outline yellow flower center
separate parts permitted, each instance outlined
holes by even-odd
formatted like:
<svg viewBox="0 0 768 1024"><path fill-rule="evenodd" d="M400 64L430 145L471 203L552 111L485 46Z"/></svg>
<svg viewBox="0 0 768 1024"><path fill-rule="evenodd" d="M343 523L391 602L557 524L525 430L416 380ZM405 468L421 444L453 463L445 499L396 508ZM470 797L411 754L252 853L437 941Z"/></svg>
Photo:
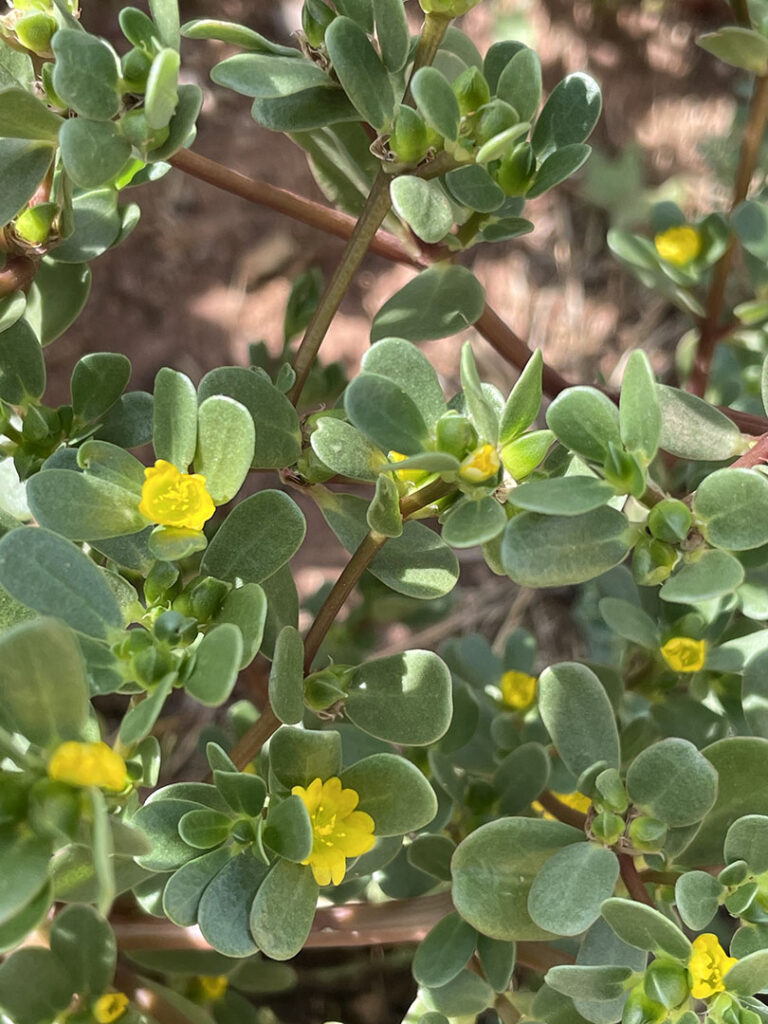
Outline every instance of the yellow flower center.
<svg viewBox="0 0 768 1024"><path fill-rule="evenodd" d="M683 225L670 228L654 236L654 244L658 255L667 262L675 266L684 266L692 261L700 254L702 247L701 235L698 230L688 225Z"/></svg>
<svg viewBox="0 0 768 1024"><path fill-rule="evenodd" d="M90 743L67 741L56 748L48 762L48 774L51 779L75 786L93 786L113 791L120 791L124 789L128 781L126 766L122 757L106 744L102 742Z"/></svg>
<svg viewBox="0 0 768 1024"><path fill-rule="evenodd" d="M226 976L222 975L220 976L202 976L198 978L201 993L204 998L211 1000L218 1000L224 995L228 987L228 980Z"/></svg>
<svg viewBox="0 0 768 1024"><path fill-rule="evenodd" d="M495 448L487 443L473 450L462 462L458 473L462 479L472 483L483 483L498 473L500 466L500 460Z"/></svg>
<svg viewBox="0 0 768 1024"><path fill-rule="evenodd" d="M519 671L511 670L504 673L500 682L500 687L504 703L517 710L527 709L533 702L536 694L537 678Z"/></svg>
<svg viewBox="0 0 768 1024"><path fill-rule="evenodd" d="M330 884L339 885L343 880L346 870L346 858L357 857L369 851L374 845L374 821L367 813L356 810L359 800L358 793L352 789L343 789L339 777L332 777L324 782L318 777L306 788L294 786L291 792L302 799L309 813L313 834L313 846L309 857L301 863L310 865L316 882L322 886Z"/></svg>
<svg viewBox="0 0 768 1024"><path fill-rule="evenodd" d="M727 955L714 934L706 933L697 937L692 943L693 951L688 966L691 982L691 995L697 999L707 999L719 992L725 991L724 976L733 965L737 963L737 959Z"/></svg>
<svg viewBox="0 0 768 1024"><path fill-rule="evenodd" d="M125 1012L129 1004L129 999L124 993L111 993L104 995L97 999L92 1008L92 1015L99 1024L111 1024L122 1016Z"/></svg>
<svg viewBox="0 0 768 1024"><path fill-rule="evenodd" d="M665 661L675 672L690 673L701 670L705 666L707 651L707 640L697 640L687 637L673 637L664 644L660 650Z"/></svg>
<svg viewBox="0 0 768 1024"><path fill-rule="evenodd" d="M200 531L207 520L214 514L215 506L205 486L205 477L199 474L183 474L172 464L164 460L157 460L154 466L146 468L139 511L147 518L161 525Z"/></svg>
<svg viewBox="0 0 768 1024"><path fill-rule="evenodd" d="M395 476L403 482L417 484L423 481L429 474L424 470L416 469L395 470ZM408 456L393 450L388 452L387 458L389 462L401 462L406 460Z"/></svg>

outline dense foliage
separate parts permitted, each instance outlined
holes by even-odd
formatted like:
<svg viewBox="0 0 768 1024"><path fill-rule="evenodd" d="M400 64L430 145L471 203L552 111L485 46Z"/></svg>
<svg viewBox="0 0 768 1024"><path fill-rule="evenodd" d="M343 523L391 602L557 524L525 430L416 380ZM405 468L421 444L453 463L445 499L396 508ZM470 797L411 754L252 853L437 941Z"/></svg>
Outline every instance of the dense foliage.
<svg viewBox="0 0 768 1024"><path fill-rule="evenodd" d="M643 350L627 358L620 393L564 383L501 324L490 338L523 371L509 396L481 378L469 343L462 350L459 394L449 395L417 343L490 324L482 285L457 255L534 230L525 205L583 166L601 107L600 87L587 74L569 74L542 100L540 59L519 41L496 42L484 56L453 22L478 0L422 0L423 24L413 37L402 0L305 0L299 45L279 46L244 26L206 18L180 26L176 0L120 10L121 53L81 24L76 0L18 0L0 21L0 578L0 902L0 1015L16 1024L260 1021L258 999L296 984L288 961L316 938L354 931L363 944L418 940L411 969L418 988L408 1024L485 1020L589 1024L760 1024L768 1015L768 722L768 435L766 370L768 216L762 192L747 198L768 117L768 3L732 3L737 23L701 38L703 48L755 78L732 205L691 224L672 203L657 205L646 233L610 232L616 258L693 319L680 359L689 389L657 383ZM202 91L179 81L181 40L219 39L238 50L212 68L213 81L252 100L253 120L302 146L323 192L355 222L294 196L285 211L351 236L338 270L322 294L312 273L297 280L287 308L283 359L253 347L254 366L216 368L196 384L175 368L160 368L151 393L127 390L132 366L120 352L88 354L73 366L69 403L47 406L44 349L75 323L91 288L89 262L124 240L140 216L131 191L177 167L242 194L236 175L191 154ZM455 636L440 648L383 656L331 629L351 592L380 620L444 614L465 548L478 548L490 571L528 589L578 585L590 660L542 665L534 636L515 629L499 651L480 635ZM326 332L369 244L420 270L376 314L360 372L349 382L315 360ZM305 541L306 521L291 488L311 498L351 559L302 637L292 560ZM157 725L175 690L211 710L199 739L209 776L164 784ZM267 706L231 700L239 674L257 660L268 669ZM112 736L98 700L115 694L123 713ZM248 487L252 470L275 471L267 489ZM727 308L724 285L739 266L738 298Z"/></svg>

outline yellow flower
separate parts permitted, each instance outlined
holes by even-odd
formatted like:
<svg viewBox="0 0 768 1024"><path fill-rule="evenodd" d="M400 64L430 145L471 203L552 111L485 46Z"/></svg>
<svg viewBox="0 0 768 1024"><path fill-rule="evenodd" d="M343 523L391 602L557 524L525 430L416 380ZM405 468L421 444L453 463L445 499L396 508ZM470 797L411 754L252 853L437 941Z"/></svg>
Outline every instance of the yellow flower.
<svg viewBox="0 0 768 1024"><path fill-rule="evenodd" d="M656 235L654 239L654 245L659 256L664 260L672 265L681 267L686 265L696 258L700 253L702 248L701 236L698 230L688 225L681 225L672 227Z"/></svg>
<svg viewBox="0 0 768 1024"><path fill-rule="evenodd" d="M537 678L519 671L511 670L504 673L500 682L500 687L504 703L517 710L527 709L533 702L536 694Z"/></svg>
<svg viewBox="0 0 768 1024"><path fill-rule="evenodd" d="M374 821L367 813L355 810L359 801L358 793L352 789L343 789L339 777L332 777L324 782L318 777L306 788L294 786L291 793L300 797L308 810L313 830L313 846L310 856L301 863L310 865L316 882L322 886L330 884L339 885L343 880L346 869L346 858L362 855L374 846Z"/></svg>
<svg viewBox="0 0 768 1024"><path fill-rule="evenodd" d="M195 531L200 531L207 520L214 514L215 506L205 486L205 477L199 474L182 474L173 464L161 459L156 461L155 465L145 469L145 479L139 511L149 519L161 525L186 528Z"/></svg>
<svg viewBox="0 0 768 1024"><path fill-rule="evenodd" d="M417 469L395 470L395 476L403 482L416 484L420 483L429 475L425 470ZM409 457L392 449L387 455L388 462L403 462Z"/></svg>
<svg viewBox="0 0 768 1024"><path fill-rule="evenodd" d="M500 460L495 448L487 443L473 450L462 462L458 474L465 480L472 483L483 483L498 473L500 466Z"/></svg>
<svg viewBox="0 0 768 1024"><path fill-rule="evenodd" d="M700 670L705 666L707 651L707 640L697 640L687 637L673 637L661 647L661 654L669 666L675 671L683 673L692 673Z"/></svg>
<svg viewBox="0 0 768 1024"><path fill-rule="evenodd" d="M583 813L587 813L591 806L591 799L578 791L574 791L570 793L564 793L553 791L552 794L561 803L571 808L579 811ZM531 805L532 809L543 818L550 820L556 820L555 816L548 812L539 801L534 801Z"/></svg>
<svg viewBox="0 0 768 1024"><path fill-rule="evenodd" d="M92 1011L93 1016L99 1024L111 1024L119 1019L125 1012L129 1004L129 999L124 993L110 993L102 996L93 1004Z"/></svg>
<svg viewBox="0 0 768 1024"><path fill-rule="evenodd" d="M719 992L725 991L724 976L733 965L737 963L737 959L727 955L714 934L706 933L698 936L692 943L693 951L688 966L691 982L691 995L697 999L707 999Z"/></svg>
<svg viewBox="0 0 768 1024"><path fill-rule="evenodd" d="M103 742L90 743L69 741L58 746L51 756L48 765L48 774L51 779L75 786L94 786L113 791L122 791L128 780L125 762L119 754Z"/></svg>
<svg viewBox="0 0 768 1024"><path fill-rule="evenodd" d="M224 995L228 987L228 980L226 976L222 975L220 976L202 976L198 978L201 995L205 998L211 1000L218 1000Z"/></svg>

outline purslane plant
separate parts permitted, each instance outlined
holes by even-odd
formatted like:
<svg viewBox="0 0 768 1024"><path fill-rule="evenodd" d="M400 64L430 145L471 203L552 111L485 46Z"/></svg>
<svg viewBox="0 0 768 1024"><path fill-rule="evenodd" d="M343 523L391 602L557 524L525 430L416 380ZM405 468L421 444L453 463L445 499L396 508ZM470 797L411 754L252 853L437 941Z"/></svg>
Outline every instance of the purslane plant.
<svg viewBox="0 0 768 1024"><path fill-rule="evenodd" d="M621 261L697 319L691 393L656 382L644 351L629 355L619 396L591 386L569 386L499 320L457 253L534 230L524 205L582 167L601 104L599 86L586 74L569 75L543 99L537 54L519 41L496 42L484 56L452 21L475 4L469 0L422 0L423 24L413 37L402 0L306 0L298 45L277 45L245 26L205 18L180 26L176 0L120 10L121 53L82 26L75 0L19 0L0 20L0 479L0 988L0 1011L14 1024L258 1021L252 994L285 991L297 982L289 961L306 946L414 942L412 1023L468 1022L488 1010L501 1021L761 1024L768 973L768 494L768 420L704 401L716 340L727 337L765 358L762 333L744 338L726 312L726 283L742 249L756 289L733 310L740 324L764 322L765 206L748 195L768 114L768 8L733 2L737 23L701 40L709 51L757 76L731 208L689 225L680 211L663 204L645 236L613 232L608 241ZM312 274L297 283L287 307L283 359L253 348L254 366L215 368L196 384L174 368L159 368L152 393L126 390L131 364L121 353L91 353L74 366L68 404L46 406L44 348L74 324L90 292L89 262L127 237L140 211L121 194L177 168L349 239L338 269L322 292ZM588 658L542 666L534 636L516 629L497 651L479 634L382 657L336 622L353 590L361 598L349 621L441 615L460 575L456 550L478 548L491 571L522 587L578 586ZM240 50L212 68L213 81L251 99L254 120L301 145L320 186L342 213L238 175L191 152L202 92L178 83L181 39L218 39ZM316 362L339 303L369 247L420 271L376 313L360 371L349 383ZM350 558L302 637L291 560L305 542L306 520L289 489L311 498ZM215 712L202 736L209 776L158 786L164 768L155 728L174 689ZM510 395L481 380L470 345L461 351L461 391L449 396L417 343L450 336L471 324L522 371ZM262 708L231 700L239 674L258 658L268 674L268 700ZM124 696L119 726L110 735L93 698ZM251 470L274 470L272 486L242 496Z"/></svg>

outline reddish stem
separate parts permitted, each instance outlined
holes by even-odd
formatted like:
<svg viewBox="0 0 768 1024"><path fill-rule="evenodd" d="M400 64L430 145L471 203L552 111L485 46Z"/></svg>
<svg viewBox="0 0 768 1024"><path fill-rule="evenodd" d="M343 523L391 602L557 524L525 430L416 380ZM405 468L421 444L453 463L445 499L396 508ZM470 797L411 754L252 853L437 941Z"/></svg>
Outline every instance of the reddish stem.
<svg viewBox="0 0 768 1024"><path fill-rule="evenodd" d="M632 899L645 904L654 908L654 903L647 891L645 886L636 869L633 856L626 854L618 854L621 877L628 892Z"/></svg>

